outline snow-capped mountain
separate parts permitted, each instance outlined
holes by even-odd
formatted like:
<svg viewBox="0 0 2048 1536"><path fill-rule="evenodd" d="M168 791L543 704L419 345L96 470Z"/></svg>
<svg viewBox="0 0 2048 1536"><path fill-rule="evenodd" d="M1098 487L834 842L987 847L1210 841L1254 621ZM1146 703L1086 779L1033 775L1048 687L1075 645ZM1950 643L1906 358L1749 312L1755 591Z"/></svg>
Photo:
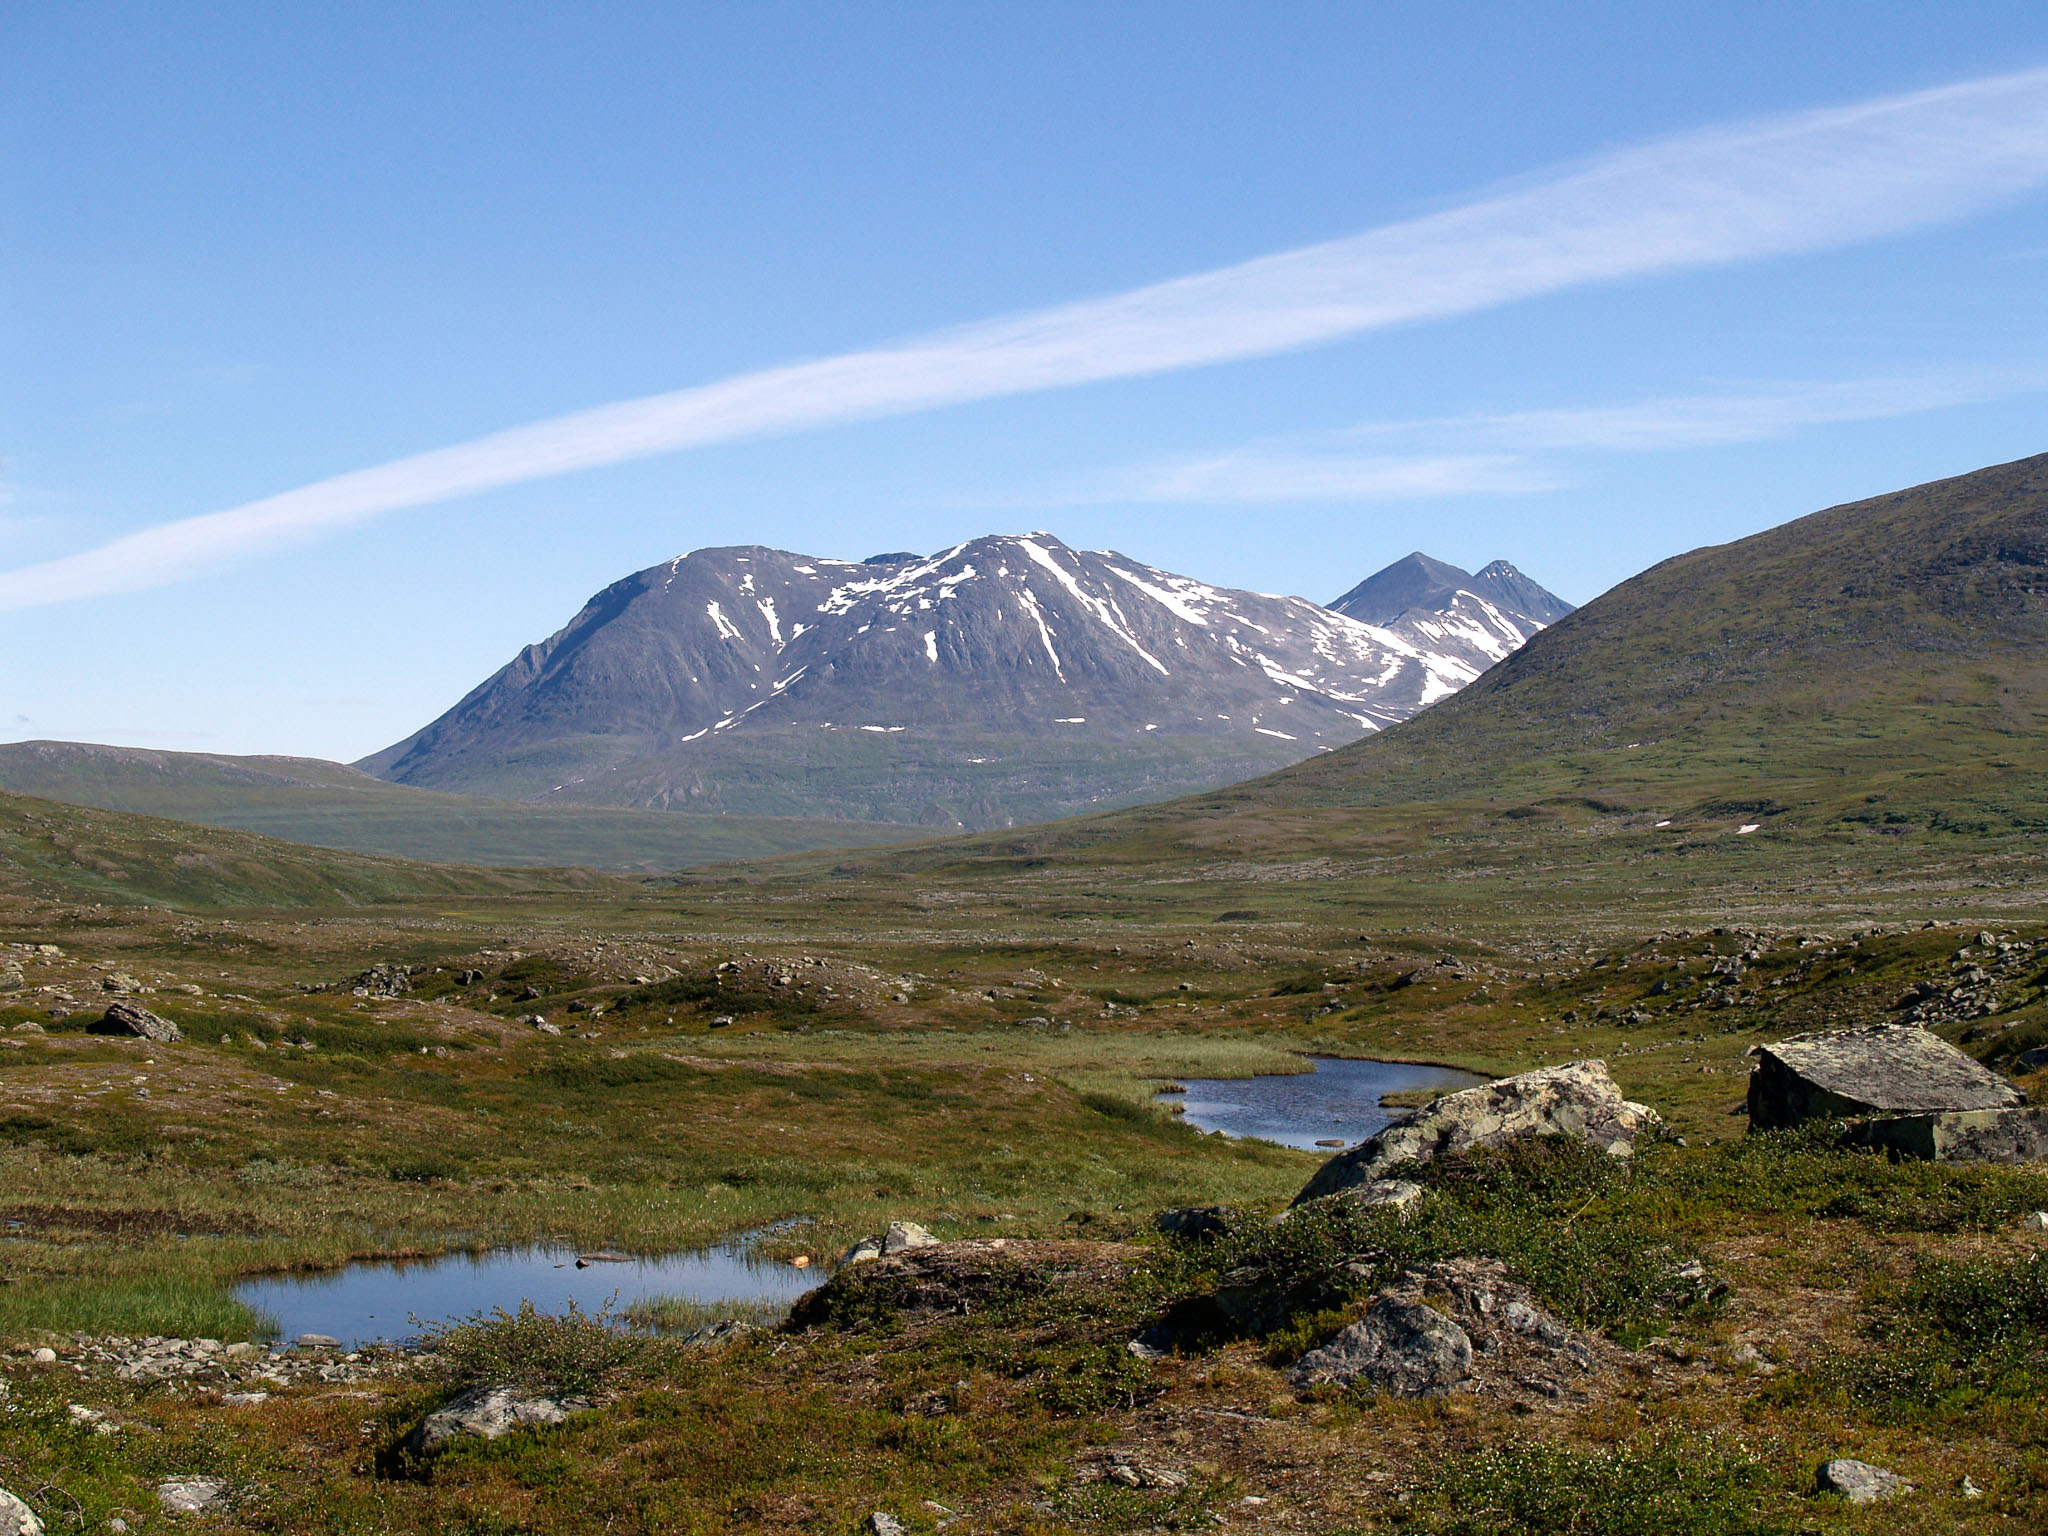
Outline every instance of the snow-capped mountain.
<svg viewBox="0 0 2048 1536"><path fill-rule="evenodd" d="M1399 720L1463 686L1542 626L1524 609L1462 586L1405 608L1388 623L1366 622L1301 599L1218 588L1105 551L1078 551L1044 534L981 537L934 556L882 555L858 564L753 547L700 550L636 574L599 593L559 634L525 651L428 728L361 764L386 778L422 786L632 804L997 824L1214 784L1296 760ZM1557 601L1506 566L1501 569L1552 604Z"/></svg>

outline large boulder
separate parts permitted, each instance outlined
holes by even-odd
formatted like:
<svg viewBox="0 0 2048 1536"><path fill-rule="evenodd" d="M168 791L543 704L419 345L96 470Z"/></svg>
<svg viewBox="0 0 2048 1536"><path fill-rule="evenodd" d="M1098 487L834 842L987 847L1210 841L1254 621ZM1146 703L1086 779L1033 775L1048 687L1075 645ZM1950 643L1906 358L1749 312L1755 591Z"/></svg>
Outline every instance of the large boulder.
<svg viewBox="0 0 2048 1536"><path fill-rule="evenodd" d="M1954 1111L1917 1115L1879 1117L1859 1122L1844 1139L1847 1144L1875 1148L1894 1156L1930 1160L2015 1164L2048 1161L2048 1107L2016 1107L1990 1110Z"/></svg>
<svg viewBox="0 0 2048 1536"><path fill-rule="evenodd" d="M2022 1103L2022 1096L1976 1061L1927 1030L1911 1025L1882 1023L1873 1026L1808 1034L1753 1048L1747 1105L1752 1130L1786 1127L1813 1119L2005 1109Z"/></svg>
<svg viewBox="0 0 2048 1536"><path fill-rule="evenodd" d="M1359 1146L1330 1159L1295 1198L1295 1205L1384 1180L1399 1165L1423 1163L1476 1146L1491 1147L1553 1133L1581 1139L1616 1155L1628 1155L1637 1135L1660 1120L1650 1108L1627 1100L1602 1061L1588 1060L1534 1071L1454 1093L1389 1126Z"/></svg>
<svg viewBox="0 0 2048 1536"><path fill-rule="evenodd" d="M571 1413L590 1406L585 1400L566 1397L554 1397L500 1385L469 1388L426 1417L407 1440L408 1448L417 1454L432 1455L454 1440L465 1438L497 1439L517 1428L562 1423Z"/></svg>
<svg viewBox="0 0 2048 1536"><path fill-rule="evenodd" d="M171 1043L180 1040L181 1033L177 1025L137 1005L124 1001L117 1001L109 1006L102 1018L90 1027L93 1034L139 1037L159 1043Z"/></svg>

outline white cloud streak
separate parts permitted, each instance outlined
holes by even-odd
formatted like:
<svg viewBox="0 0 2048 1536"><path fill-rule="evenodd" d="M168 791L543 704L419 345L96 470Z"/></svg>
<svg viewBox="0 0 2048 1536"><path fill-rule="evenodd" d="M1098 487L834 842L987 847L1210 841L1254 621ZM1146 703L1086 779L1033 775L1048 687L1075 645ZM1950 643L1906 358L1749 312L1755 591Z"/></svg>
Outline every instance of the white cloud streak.
<svg viewBox="0 0 2048 1536"><path fill-rule="evenodd" d="M1427 217L1115 295L936 333L907 343L755 372L716 383L574 413L337 477L235 508L161 525L83 552L0 574L0 609L15 609L162 584L390 513L529 480L666 452L1021 393L1139 376L1292 350L1377 328L1444 318L1578 285L1839 246L1966 216L2048 181L2048 70L2037 70L1669 138L1544 176Z"/></svg>
<svg viewBox="0 0 2048 1536"><path fill-rule="evenodd" d="M1042 499L1062 504L1414 499L1479 494L1520 494L1564 488L1573 479L1562 466L1531 459L1532 454L1659 452L1763 440L1815 426L1888 419L1960 405L1985 403L2048 390L2048 370L1985 370L1833 381L1786 381L1628 403L1367 424L1338 432L1258 442L1241 448L1110 472L1089 484Z"/></svg>

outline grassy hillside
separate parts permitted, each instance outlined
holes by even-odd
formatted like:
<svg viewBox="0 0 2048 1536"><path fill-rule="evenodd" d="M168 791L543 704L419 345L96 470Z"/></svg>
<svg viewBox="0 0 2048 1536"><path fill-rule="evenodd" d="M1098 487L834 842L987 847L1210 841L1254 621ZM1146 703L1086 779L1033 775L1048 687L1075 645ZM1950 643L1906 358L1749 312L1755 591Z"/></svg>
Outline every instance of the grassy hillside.
<svg viewBox="0 0 2048 1536"><path fill-rule="evenodd" d="M598 889L615 884L605 877L572 871L518 872L426 864L305 847L253 834L65 805L0 791L0 894L49 901L208 908L356 907L419 897L508 895Z"/></svg>
<svg viewBox="0 0 2048 1536"><path fill-rule="evenodd" d="M805 849L850 847L915 838L915 829L853 822L690 814L601 807L523 804L393 785L346 765L305 758L192 754L63 742L32 742L0 746L0 789L74 804L244 830L317 846L437 862L516 866L576 866L649 873Z"/></svg>
<svg viewBox="0 0 2048 1536"><path fill-rule="evenodd" d="M2023 897L2042 874L2048 806L2048 456L1822 512L1740 542L1691 552L1628 581L1543 633L1468 689L1382 735L1259 780L1174 802L834 864L841 875L971 885L1007 903L1127 916L1174 907L1333 923L1366 918L1522 927L1577 913L1590 921L1710 912L1764 921L1798 912L1951 911ZM794 882L820 866L800 857L776 867Z"/></svg>

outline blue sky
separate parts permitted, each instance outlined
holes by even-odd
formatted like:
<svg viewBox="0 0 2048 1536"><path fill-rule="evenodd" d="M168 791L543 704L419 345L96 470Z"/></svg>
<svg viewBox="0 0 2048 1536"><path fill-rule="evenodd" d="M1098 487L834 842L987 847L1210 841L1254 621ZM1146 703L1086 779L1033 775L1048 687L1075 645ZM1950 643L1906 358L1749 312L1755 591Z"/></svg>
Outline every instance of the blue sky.
<svg viewBox="0 0 2048 1536"><path fill-rule="evenodd" d="M1328 598L1413 547L1471 566L1502 556L1577 601L1676 551L1745 534L1816 508L2048 448L2048 13L2037 4L1381 5L136 6L15 2L0 17L0 736L358 757L418 727L617 576L701 545L757 542L845 558L1036 527L1219 583Z"/></svg>

